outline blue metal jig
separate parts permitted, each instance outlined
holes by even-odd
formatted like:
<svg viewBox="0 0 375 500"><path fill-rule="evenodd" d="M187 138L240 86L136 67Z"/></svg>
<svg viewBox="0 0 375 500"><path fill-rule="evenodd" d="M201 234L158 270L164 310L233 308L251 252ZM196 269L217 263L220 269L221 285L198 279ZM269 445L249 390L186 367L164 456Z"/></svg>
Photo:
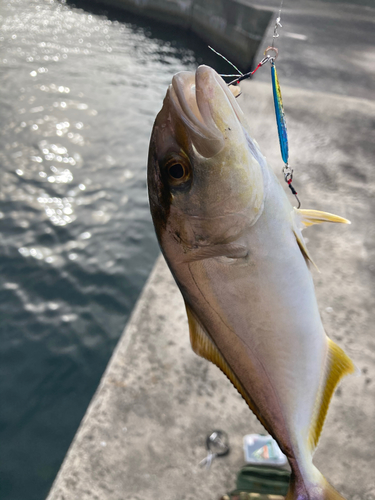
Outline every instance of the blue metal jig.
<svg viewBox="0 0 375 500"><path fill-rule="evenodd" d="M274 61L271 65L271 75L276 119L278 131L281 153L282 158L285 164L288 164L289 157L288 142L287 130L285 116L282 99L280 88L275 63L274 65Z"/></svg>
<svg viewBox="0 0 375 500"><path fill-rule="evenodd" d="M298 208L300 208L301 204L296 191L292 185L293 175L293 170L289 165L289 151L287 129L280 87L276 70L275 61L278 55L278 50L275 46L275 41L279 36L278 29L282 27L281 20L281 12L283 4L283 0L281 0L279 12L274 28L272 45L267 48L264 53L264 57L257 65L254 70L244 74L240 72L236 66L235 66L222 55L210 47L216 53L229 63L238 73L231 75L220 75L223 76L236 76L235 80L233 80L227 85L237 85L243 80L251 77L257 70L268 62L271 64L271 77L276 118L281 154L284 165L282 172L284 176L285 181L298 202Z"/></svg>

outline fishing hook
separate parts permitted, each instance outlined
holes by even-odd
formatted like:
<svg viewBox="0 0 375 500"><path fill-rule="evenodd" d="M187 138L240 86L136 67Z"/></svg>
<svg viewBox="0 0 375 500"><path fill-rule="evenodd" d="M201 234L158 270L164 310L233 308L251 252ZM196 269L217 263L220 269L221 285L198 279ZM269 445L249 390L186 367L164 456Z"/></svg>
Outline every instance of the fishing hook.
<svg viewBox="0 0 375 500"><path fill-rule="evenodd" d="M293 176L293 169L290 168L288 164L285 164L285 165L282 170L284 177L284 179L293 194L297 200L298 204L297 209L301 208L301 203L297 192L294 188L292 184Z"/></svg>

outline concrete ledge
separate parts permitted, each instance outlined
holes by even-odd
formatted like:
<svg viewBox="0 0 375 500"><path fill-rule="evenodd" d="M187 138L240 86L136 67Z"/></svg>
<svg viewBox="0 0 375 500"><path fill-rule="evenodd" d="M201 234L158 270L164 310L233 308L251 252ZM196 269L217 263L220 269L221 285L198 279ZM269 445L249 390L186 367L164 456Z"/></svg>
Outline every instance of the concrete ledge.
<svg viewBox="0 0 375 500"><path fill-rule="evenodd" d="M272 16L272 11L249 5L246 1L236 0L96 0L98 3L113 6L154 19L158 20L190 30L204 41L210 44L243 69L249 68Z"/></svg>
<svg viewBox="0 0 375 500"><path fill-rule="evenodd" d="M262 428L239 395L217 368L194 354L189 345L186 315L182 298L163 260L159 258L78 431L47 500L215 500L234 487L236 474L243 464L242 436L250 432L262 432ZM347 377L333 398L321 440L314 460L318 468L348 500L370 500L375 497L374 467L375 359L373 328L375 323L374 272L375 225L372 206L375 172L371 158L375 158L375 145L372 139L375 108L373 101L307 91L284 86L282 90L288 121L291 163L295 169L295 185L302 199L303 207L324 210L349 218L352 226L326 225L310 228L305 231L310 252L322 273L313 273L321 313L327 334L345 350L363 372L363 377ZM251 81L244 83L240 103L248 119L252 133L276 171L281 171L281 163L270 84ZM205 436L217 427L229 433L232 451L228 457L215 460L211 472L201 471L197 465L205 455Z"/></svg>
<svg viewBox="0 0 375 500"><path fill-rule="evenodd" d="M182 298L162 258L160 257L138 303L128 326L113 356L96 394L80 427L49 495L49 500L121 500L171 500L215 498L234 486L234 474L242 465L241 437L251 429L261 431L261 426L251 414L243 400L217 368L196 356L189 345L186 315ZM232 454L215 462L210 473L198 467L198 462L206 456L205 443L206 434L217 428L225 430L231 435Z"/></svg>

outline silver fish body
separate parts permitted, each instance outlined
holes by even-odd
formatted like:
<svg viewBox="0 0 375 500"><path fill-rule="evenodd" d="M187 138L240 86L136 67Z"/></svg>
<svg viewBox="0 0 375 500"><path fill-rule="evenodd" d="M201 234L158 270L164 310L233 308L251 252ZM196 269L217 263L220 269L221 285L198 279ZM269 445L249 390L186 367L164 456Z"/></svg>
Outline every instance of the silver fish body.
<svg viewBox="0 0 375 500"><path fill-rule="evenodd" d="M342 376L355 370L353 364L343 351L326 336L320 317L311 274L308 264L310 257L301 233L302 227L325 221L348 223L345 219L318 211L293 209L284 191L248 131L246 120L231 92L216 72L202 65L195 73L180 73L175 76L165 98L163 107L156 119L150 143L148 181L151 212L161 249L184 298L187 310L192 346L195 352L219 366L243 396L266 429L278 442L292 467L292 479L287 498L316 500L326 498L342 498L328 483L312 463L312 455L318 441L333 390Z"/></svg>

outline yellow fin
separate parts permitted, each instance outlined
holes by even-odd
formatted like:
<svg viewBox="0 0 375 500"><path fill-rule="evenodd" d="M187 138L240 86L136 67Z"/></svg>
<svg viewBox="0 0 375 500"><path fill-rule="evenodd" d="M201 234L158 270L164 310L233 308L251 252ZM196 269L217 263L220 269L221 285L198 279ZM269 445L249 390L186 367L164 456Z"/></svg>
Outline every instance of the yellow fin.
<svg viewBox="0 0 375 500"><path fill-rule="evenodd" d="M302 497L307 499L314 498L318 498L322 500L346 500L336 489L332 487L321 473L315 468L315 474L314 481L305 483L301 475L300 471L292 471L289 484L289 488L285 500L294 500L301 497L299 494L300 491L305 491L307 494ZM319 496L317 497L317 492Z"/></svg>
<svg viewBox="0 0 375 500"><path fill-rule="evenodd" d="M297 243L304 257L307 262L310 261L319 273L319 269L313 260L308 250L300 230L298 230L295 225L293 229L294 234L296 238Z"/></svg>
<svg viewBox="0 0 375 500"><path fill-rule="evenodd" d="M317 224L324 222L342 223L346 224L350 224L352 223L348 220L339 216L329 213L316 210L304 209L300 209L294 208L304 226L308 227L312 225Z"/></svg>
<svg viewBox="0 0 375 500"><path fill-rule="evenodd" d="M311 427L309 432L308 441L311 451L315 449L318 443L331 399L334 391L337 385L343 376L356 372L356 368L351 360L337 344L328 338L328 351L326 367L326 373L320 394L319 402L317 406Z"/></svg>
<svg viewBox="0 0 375 500"><path fill-rule="evenodd" d="M251 410L256 416L266 430L270 433L270 431L265 423L259 414L255 405L230 367L210 336L202 325L186 302L185 304L188 320L191 346L194 352L198 355L206 359L214 364L224 373L246 402Z"/></svg>

